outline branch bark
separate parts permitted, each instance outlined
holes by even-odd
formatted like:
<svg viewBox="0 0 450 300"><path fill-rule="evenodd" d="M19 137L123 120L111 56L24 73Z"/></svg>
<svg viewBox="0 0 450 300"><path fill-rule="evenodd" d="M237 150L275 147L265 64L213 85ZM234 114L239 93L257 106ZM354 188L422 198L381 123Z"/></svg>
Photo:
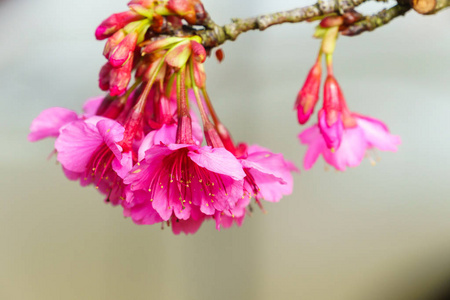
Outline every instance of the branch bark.
<svg viewBox="0 0 450 300"><path fill-rule="evenodd" d="M363 3L372 0L318 0L317 4L287 11L280 12L244 19L233 19L231 24L220 26L210 21L207 25L208 29L195 32L202 38L204 47L211 48L221 45L229 40L235 40L241 33L253 30L264 30L274 25L285 23L298 23L312 18L335 13L341 14L358 6Z"/></svg>
<svg viewBox="0 0 450 300"><path fill-rule="evenodd" d="M412 8L409 6L397 5L389 9L385 9L378 13L354 24L349 27L340 33L343 35L349 36L353 36L358 35L366 31L371 31L381 26L385 25L395 18L403 15Z"/></svg>

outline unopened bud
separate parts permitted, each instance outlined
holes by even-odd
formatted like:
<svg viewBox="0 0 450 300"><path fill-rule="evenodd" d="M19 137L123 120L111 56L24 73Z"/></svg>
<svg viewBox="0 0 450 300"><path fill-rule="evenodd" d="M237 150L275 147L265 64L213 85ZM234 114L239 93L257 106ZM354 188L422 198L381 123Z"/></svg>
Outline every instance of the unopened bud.
<svg viewBox="0 0 450 300"><path fill-rule="evenodd" d="M117 30L121 29L127 25L128 23L143 19L144 17L132 11L128 11L126 12L118 13L112 15L101 23L97 28L95 33L96 39L101 40L107 38L114 34Z"/></svg>
<svg viewBox="0 0 450 300"><path fill-rule="evenodd" d="M167 4L167 8L174 12L185 19L189 24L196 24L196 13L194 4L189 0L169 0Z"/></svg>
<svg viewBox="0 0 450 300"><path fill-rule="evenodd" d="M116 96L122 94L126 89L128 85L131 78L131 73L133 62L133 55L134 57L133 53L131 56L125 64L121 67L117 68L113 68L110 72L110 83L109 81L110 89L109 87L111 96Z"/></svg>
<svg viewBox="0 0 450 300"><path fill-rule="evenodd" d="M101 90L105 91L109 90L110 74L111 71L113 67L108 63L106 63L101 69L99 75L99 86Z"/></svg>
<svg viewBox="0 0 450 300"><path fill-rule="evenodd" d="M127 35L113 50L109 57L109 61L113 67L119 67L123 65L130 57L133 53L135 49L138 36L138 32L132 32Z"/></svg>
<svg viewBox="0 0 450 300"><path fill-rule="evenodd" d="M125 37L125 35L126 35L124 30L119 30L110 37L108 39L106 43L104 49L103 54L108 60L109 58L111 53L114 49Z"/></svg>
<svg viewBox="0 0 450 300"><path fill-rule="evenodd" d="M206 59L206 52L205 48L201 44L196 41L192 40L191 43L193 58L197 61L201 63L203 63Z"/></svg>
<svg viewBox="0 0 450 300"><path fill-rule="evenodd" d="M319 93L321 80L322 70L321 63L319 60L311 69L303 86L301 90L299 91L295 105L295 107L297 110L298 120L300 124L305 124L309 119L314 110L316 104L319 98Z"/></svg>

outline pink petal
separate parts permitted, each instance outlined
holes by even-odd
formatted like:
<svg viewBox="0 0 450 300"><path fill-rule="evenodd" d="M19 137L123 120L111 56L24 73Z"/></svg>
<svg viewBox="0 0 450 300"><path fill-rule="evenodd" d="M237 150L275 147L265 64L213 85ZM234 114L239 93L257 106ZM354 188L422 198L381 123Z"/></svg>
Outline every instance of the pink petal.
<svg viewBox="0 0 450 300"><path fill-rule="evenodd" d="M172 230L174 234L178 235L182 232L186 234L192 234L196 233L201 226L205 218L203 215L200 219L195 219L191 218L187 220L181 220L174 218L172 218L172 223L171 221L172 226Z"/></svg>
<svg viewBox="0 0 450 300"><path fill-rule="evenodd" d="M126 177L131 170L133 166L132 152L125 152L127 153L122 153L120 162L116 157L113 161L112 166L113 170L117 173L118 176L122 178L122 179Z"/></svg>
<svg viewBox="0 0 450 300"><path fill-rule="evenodd" d="M354 128L346 129L342 141L341 146L333 154L329 149L325 149L322 154L326 162L333 166L337 169L343 171L348 167L354 167L359 165L364 157L367 145L363 132L358 126Z"/></svg>
<svg viewBox="0 0 450 300"><path fill-rule="evenodd" d="M99 107L103 101L105 97L104 96L100 96L98 97L90 98L84 103L83 108L84 116L87 118L96 115L96 113Z"/></svg>
<svg viewBox="0 0 450 300"><path fill-rule="evenodd" d="M34 119L30 127L30 133L28 136L28 140L33 142L49 137L58 137L60 128L69 123L77 120L78 118L77 114L73 111L65 108L58 107L54 107L45 110L40 113L39 116Z"/></svg>
<svg viewBox="0 0 450 300"><path fill-rule="evenodd" d="M189 151L188 155L196 164L209 170L215 173L221 174L229 176L235 180L241 180L245 177L245 173L243 170L241 165L234 155L227 150L223 148L212 148L208 146L200 148L196 151Z"/></svg>
<svg viewBox="0 0 450 300"><path fill-rule="evenodd" d="M58 152L58 161L68 170L74 172L85 172L86 166L94 151L103 143L103 139L96 129L96 127L81 120L79 121L75 121L69 124L62 129L60 135L55 142L55 147Z"/></svg>
<svg viewBox="0 0 450 300"><path fill-rule="evenodd" d="M113 120L109 119L105 119L98 122L96 126L100 135L102 136L103 140L110 149L118 159L121 159L121 153L122 149L117 143L123 140L125 128L117 122Z"/></svg>
<svg viewBox="0 0 450 300"><path fill-rule="evenodd" d="M359 127L363 130L365 138L369 145L369 147L375 147L383 151L397 151L397 147L401 142L399 136L394 135L390 134L385 124L378 120L361 116L357 118L357 123Z"/></svg>
<svg viewBox="0 0 450 300"><path fill-rule="evenodd" d="M302 144L307 144L308 148L304 158L304 166L305 170L310 170L317 160L320 154L325 151L329 150L323 138L317 125L315 125L303 131L299 136L299 138Z"/></svg>

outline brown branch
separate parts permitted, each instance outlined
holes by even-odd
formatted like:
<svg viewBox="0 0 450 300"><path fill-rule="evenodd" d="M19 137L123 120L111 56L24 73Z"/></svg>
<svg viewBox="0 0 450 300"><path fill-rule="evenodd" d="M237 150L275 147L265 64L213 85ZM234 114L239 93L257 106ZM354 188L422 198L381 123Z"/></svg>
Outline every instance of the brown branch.
<svg viewBox="0 0 450 300"><path fill-rule="evenodd" d="M342 35L353 36L358 35L362 33L367 31L371 31L388 23L395 18L403 15L411 9L410 5L403 6L405 5L397 5L389 9L385 9L378 13L354 24L350 26L346 29L341 32Z"/></svg>
<svg viewBox="0 0 450 300"><path fill-rule="evenodd" d="M352 9L369 0L319 0L316 4L309 6L282 12L278 12L245 19L233 19L231 24L220 26L210 21L206 27L210 29L195 32L203 39L203 45L208 48L212 48L220 45L229 40L235 40L241 33L252 30L264 30L271 26L284 23L298 23L312 18L335 13L342 13Z"/></svg>

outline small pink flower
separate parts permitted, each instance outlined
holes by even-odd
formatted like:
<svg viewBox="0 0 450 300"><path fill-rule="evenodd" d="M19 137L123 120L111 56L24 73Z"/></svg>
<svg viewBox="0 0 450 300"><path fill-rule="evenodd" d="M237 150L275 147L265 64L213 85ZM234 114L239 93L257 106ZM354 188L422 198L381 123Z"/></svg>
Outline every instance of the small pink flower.
<svg viewBox="0 0 450 300"><path fill-rule="evenodd" d="M328 75L324 85L324 100L323 107L318 114L319 120L319 127L324 138L328 148L333 149L339 148L342 138L344 126L341 118L342 110L341 104L345 101L338 83L333 75Z"/></svg>
<svg viewBox="0 0 450 300"><path fill-rule="evenodd" d="M356 126L344 129L342 136L342 141L340 147L333 151L328 148L323 135L317 124L310 127L303 131L299 136L301 143L308 145L308 149L304 159L304 169L310 169L313 165L321 153L327 163L333 166L338 170L343 171L348 167L354 167L360 164L365 155L367 149L373 148L377 148L383 151L390 151L395 152L400 142L400 137L390 134L385 124L378 120L355 114L351 114L356 121Z"/></svg>
<svg viewBox="0 0 450 300"><path fill-rule="evenodd" d="M199 209L201 213L210 216L214 215L216 211L230 211L234 208L237 201L243 194L243 179L245 175L240 164L232 154L223 148L212 148L208 146L201 147L194 145L171 144L167 145L155 145L145 152L145 159L134 167L123 182L129 184L132 191L148 191L148 195L134 194L134 199L139 198L138 202L146 201L147 205L151 204L165 222L174 216L181 220L189 220L194 207Z"/></svg>
<svg viewBox="0 0 450 300"><path fill-rule="evenodd" d="M94 117L86 120L80 120L73 122L62 128L61 132L55 143L55 147L58 153L57 158L64 168L69 179L75 179L80 178L80 183L83 185L95 184L100 191L108 195L108 200L116 205L123 192L122 179L129 171L132 166L132 154L128 150L126 153L120 143L124 138L125 128L116 121L100 117Z"/></svg>

